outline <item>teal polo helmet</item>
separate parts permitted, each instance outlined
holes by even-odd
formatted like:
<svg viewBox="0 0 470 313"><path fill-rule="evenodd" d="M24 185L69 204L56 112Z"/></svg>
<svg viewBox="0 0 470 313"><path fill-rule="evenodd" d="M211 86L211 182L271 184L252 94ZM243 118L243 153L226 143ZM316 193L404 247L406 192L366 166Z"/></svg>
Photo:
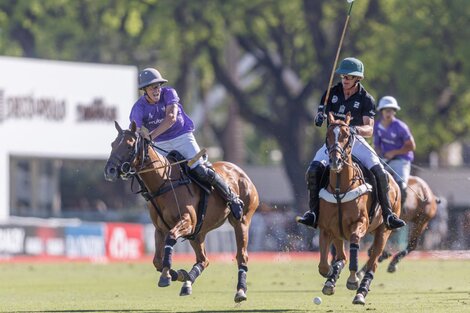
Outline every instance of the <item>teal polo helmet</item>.
<svg viewBox="0 0 470 313"><path fill-rule="evenodd" d="M356 58L348 57L341 61L341 62L339 66L336 70L337 75L338 74L345 75L351 75L359 77L364 78L364 66L362 62Z"/></svg>
<svg viewBox="0 0 470 313"><path fill-rule="evenodd" d="M152 84L157 83L164 83L168 82L167 80L163 78L159 71L153 68L146 68L140 72L138 78L138 89L142 89Z"/></svg>

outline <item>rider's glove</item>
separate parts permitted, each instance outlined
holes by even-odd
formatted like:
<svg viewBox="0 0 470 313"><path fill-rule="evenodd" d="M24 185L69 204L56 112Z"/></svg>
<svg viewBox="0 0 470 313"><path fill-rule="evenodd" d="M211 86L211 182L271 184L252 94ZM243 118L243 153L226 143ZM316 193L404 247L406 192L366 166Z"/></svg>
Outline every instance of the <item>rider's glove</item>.
<svg viewBox="0 0 470 313"><path fill-rule="evenodd" d="M315 124L317 127L321 127L323 123L325 117L323 112L318 112L314 119Z"/></svg>

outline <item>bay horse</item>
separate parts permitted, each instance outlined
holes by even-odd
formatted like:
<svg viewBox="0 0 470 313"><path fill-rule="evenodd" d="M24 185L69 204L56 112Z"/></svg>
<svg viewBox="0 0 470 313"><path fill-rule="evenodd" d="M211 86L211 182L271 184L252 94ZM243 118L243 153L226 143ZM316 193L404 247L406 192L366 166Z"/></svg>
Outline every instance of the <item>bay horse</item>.
<svg viewBox="0 0 470 313"><path fill-rule="evenodd" d="M368 294L370 285L377 267L379 257L382 253L391 231L384 225L379 206L374 210L370 210L374 202L371 185L366 182L364 174L359 166L353 161L352 154L353 141L356 140L349 127L351 115L347 113L345 121L335 120L331 112L328 116L329 123L326 136L326 144L329 156L329 181L327 187L320 191L320 210L318 226L320 231L319 241L320 245L320 254L319 271L321 275L327 278L322 291L326 295L334 295L336 282L347 261L347 257L344 250L344 241L350 241L349 254L350 260L349 267L350 275L347 280L347 288L351 290L358 290L353 300L353 304L365 304L365 298ZM373 234L374 239L369 260L365 266L366 272L359 285L358 270L358 253L360 241L368 233ZM395 214L400 215L400 194L398 186L389 173L390 188L389 193L390 199L394 199L392 203L392 210ZM336 255L330 266L329 259L330 246L332 242L336 250ZM370 217L369 212L373 212Z"/></svg>
<svg viewBox="0 0 470 313"><path fill-rule="evenodd" d="M137 130L135 122L131 123L130 129L124 130L115 122L118 135L111 145L112 149L104 170L105 179L109 181L132 178L139 182L142 194L146 200L152 222L155 227L155 252L153 263L157 271L161 273L158 284L159 288L171 285L171 281L183 281L180 296L192 294L192 285L196 279L209 264L204 242L207 233L212 230L221 226L227 219L234 229L237 249L236 258L238 266L238 282L234 301L238 303L247 299L246 293L247 289L246 278L248 267L248 253L247 249L249 228L252 217L259 204L258 192L250 179L242 169L232 163L220 161L213 164L215 171L225 179L233 192L237 193L244 204L244 211L241 221L236 221L227 205L217 193L211 193L205 198L206 206L198 204L204 199L204 190L196 183L191 180L184 168L178 165L184 161L171 163L169 159L158 152L155 148L150 139ZM188 238L196 256L196 262L190 271L172 269L172 259L173 247L179 238Z"/></svg>
<svg viewBox="0 0 470 313"><path fill-rule="evenodd" d="M399 261L414 250L415 250L422 235L426 229L430 221L436 214L440 200L433 192L427 183L422 178L415 176L410 176L408 182L408 189L407 196L404 207L401 212L401 218L406 221L409 226L407 247L393 255L392 259L388 266L387 271L391 273L395 272ZM384 251L379 259L380 262L392 256L392 254L388 251Z"/></svg>

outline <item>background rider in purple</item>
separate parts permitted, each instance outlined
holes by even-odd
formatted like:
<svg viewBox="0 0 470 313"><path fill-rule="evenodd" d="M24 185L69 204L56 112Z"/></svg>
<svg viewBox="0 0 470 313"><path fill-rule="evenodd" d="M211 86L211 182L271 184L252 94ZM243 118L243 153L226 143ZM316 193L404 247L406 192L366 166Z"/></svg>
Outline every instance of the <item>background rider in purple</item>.
<svg viewBox="0 0 470 313"><path fill-rule="evenodd" d="M143 92L143 94L132 107L130 115L130 122L135 121L139 132L142 127L148 128L150 137L162 153L164 155L173 150L180 152L186 159L191 159L201 150L193 134L194 129L194 125L192 121L184 111L179 97L175 89L171 87L162 87L168 81L162 77L158 70L151 68L147 68L139 73L139 87ZM239 221L243 214L243 203L222 178L212 168L207 166L201 158L191 166L191 173L200 181L212 185L228 204L234 217Z"/></svg>
<svg viewBox="0 0 470 313"><path fill-rule="evenodd" d="M414 158L414 151L416 147L414 139L407 124L396 117L396 112L401 109L395 98L390 96L386 96L381 98L377 109L380 113L380 119L374 126L374 147L376 151L381 158L385 159L388 164L385 168L390 172L400 187L402 196L402 208L404 208L404 204L406 200L407 192L407 185L411 170L411 163Z"/></svg>

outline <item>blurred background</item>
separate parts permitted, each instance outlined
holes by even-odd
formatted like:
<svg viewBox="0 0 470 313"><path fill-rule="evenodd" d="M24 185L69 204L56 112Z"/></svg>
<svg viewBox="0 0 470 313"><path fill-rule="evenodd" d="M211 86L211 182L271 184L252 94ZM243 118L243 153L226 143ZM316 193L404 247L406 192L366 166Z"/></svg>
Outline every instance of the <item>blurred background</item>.
<svg viewBox="0 0 470 313"><path fill-rule="evenodd" d="M127 127L130 108L138 97L137 72L146 67L156 67L178 92L186 111L195 122L198 143L209 150L209 160L230 160L245 169L258 188L262 203L253 219L250 241L250 251L308 251L317 249L317 233L296 225L293 218L309 208L304 174L315 152L324 143L325 129L313 127L313 117L328 82L349 6L345 0L235 0L186 0L78 0L1 0L0 10L0 169L3 173L0 179L0 255L61 254L88 256L107 252L109 237L103 245L99 239L116 226L132 223L125 227L124 239L127 249L133 245L132 238L153 237L145 202L127 182L107 183L103 177L103 169L115 136L114 120ZM470 90L467 85L470 74L470 30L467 26L470 4L467 0L355 0L340 59L353 55L365 63L364 87L377 99L386 95L395 96L402 109L397 116L409 124L417 145L413 174L425 179L443 201L420 246L425 249L470 249ZM218 251L227 247L223 241L234 241L221 227L214 236L208 250ZM140 251L152 250L152 243L138 241ZM407 234L400 234L397 245L403 244Z"/></svg>

